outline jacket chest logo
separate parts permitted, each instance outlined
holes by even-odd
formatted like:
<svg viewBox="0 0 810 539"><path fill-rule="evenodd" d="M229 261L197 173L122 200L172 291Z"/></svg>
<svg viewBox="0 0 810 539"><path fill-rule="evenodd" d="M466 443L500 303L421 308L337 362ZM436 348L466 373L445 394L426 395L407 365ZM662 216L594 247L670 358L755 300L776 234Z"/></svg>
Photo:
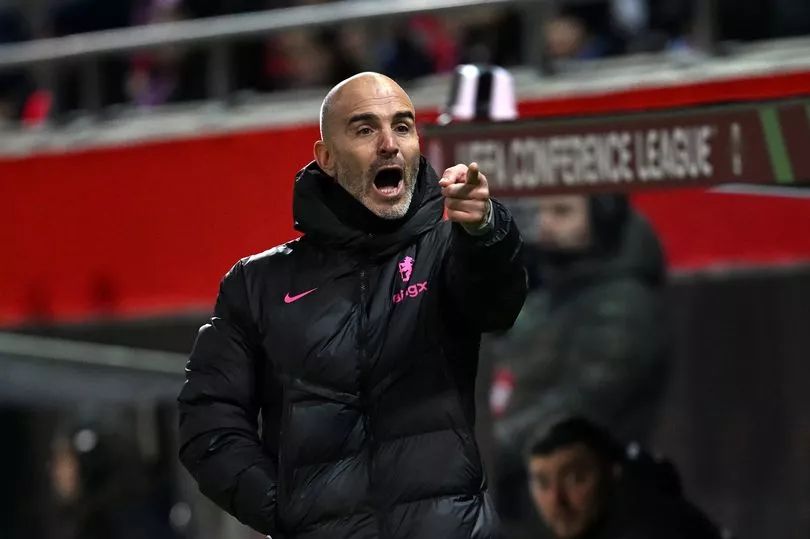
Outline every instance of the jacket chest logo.
<svg viewBox="0 0 810 539"><path fill-rule="evenodd" d="M403 282L408 282L412 274L413 268L414 259L410 256L406 256L403 260L399 262L398 266L400 277Z"/></svg>
<svg viewBox="0 0 810 539"><path fill-rule="evenodd" d="M414 298L422 293L427 291L428 287L428 281L411 284L397 292L393 296L392 300L395 305L408 298ZM413 272L414 259L407 255L403 260L398 263L399 277L405 283L409 282Z"/></svg>

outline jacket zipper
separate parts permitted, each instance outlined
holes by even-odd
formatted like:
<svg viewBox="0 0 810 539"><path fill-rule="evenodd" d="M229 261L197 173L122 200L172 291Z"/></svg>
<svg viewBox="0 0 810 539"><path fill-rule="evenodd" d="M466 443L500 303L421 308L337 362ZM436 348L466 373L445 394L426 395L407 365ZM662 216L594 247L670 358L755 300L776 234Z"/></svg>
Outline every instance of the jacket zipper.
<svg viewBox="0 0 810 539"><path fill-rule="evenodd" d="M365 389L366 377L368 373L367 330L366 324L367 318L368 286L368 280L367 271L364 266L360 268L360 315L359 346L361 355L360 360L360 390L362 395Z"/></svg>
<svg viewBox="0 0 810 539"><path fill-rule="evenodd" d="M368 273L365 267L360 268L360 328L359 332L360 342L360 369L359 392L366 432L369 443L369 450L367 462L367 469L370 493L374 493L374 487L372 482L373 464L372 458L376 451L376 443L371 422L372 403L369 398L368 381L370 370L368 351L367 319L369 295ZM384 537L382 516L371 501L371 509L376 518L379 537Z"/></svg>

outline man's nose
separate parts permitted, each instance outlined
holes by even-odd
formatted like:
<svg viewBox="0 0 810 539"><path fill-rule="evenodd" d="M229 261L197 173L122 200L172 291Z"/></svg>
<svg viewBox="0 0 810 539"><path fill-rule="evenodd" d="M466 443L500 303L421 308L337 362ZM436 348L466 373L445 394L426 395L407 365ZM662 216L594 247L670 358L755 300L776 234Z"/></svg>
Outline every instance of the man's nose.
<svg viewBox="0 0 810 539"><path fill-rule="evenodd" d="M388 129L381 130L378 151L381 156L390 157L396 156L399 150L398 143L392 130Z"/></svg>

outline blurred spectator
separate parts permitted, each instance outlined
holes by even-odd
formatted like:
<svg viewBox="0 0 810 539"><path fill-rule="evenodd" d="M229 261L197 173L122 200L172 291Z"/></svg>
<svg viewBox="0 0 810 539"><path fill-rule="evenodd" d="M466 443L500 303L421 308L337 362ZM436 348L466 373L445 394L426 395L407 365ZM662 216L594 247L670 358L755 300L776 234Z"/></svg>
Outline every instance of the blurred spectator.
<svg viewBox="0 0 810 539"><path fill-rule="evenodd" d="M612 0L611 9L611 16L616 34L621 43L622 52L650 52L685 47L689 45L694 24L695 4L694 0Z"/></svg>
<svg viewBox="0 0 810 539"><path fill-rule="evenodd" d="M562 7L558 15L545 23L543 29L546 41L546 48L549 55L554 59L586 59L603 57L617 54L621 49L621 45L612 25L609 2L597 2Z"/></svg>
<svg viewBox="0 0 810 539"><path fill-rule="evenodd" d="M279 89L278 81L269 78L266 68L267 56L273 52L263 40L256 39L243 42L237 42L229 45L229 58L233 87L237 90L270 91ZM192 19L241 13L246 13L270 9L289 7L296 3L291 0L183 0L183 11ZM199 77L201 88L205 83L202 77L207 67L203 60L195 62L202 73Z"/></svg>
<svg viewBox="0 0 810 539"><path fill-rule="evenodd" d="M369 47L361 28L347 25L341 28L317 30L299 29L272 36L266 39L235 43L229 47L229 53L233 90L265 91L331 85L369 67L367 59L363 57ZM192 18L199 18L272 9L327 3L327 0L238 0L233 2L222 0L183 0L184 11Z"/></svg>
<svg viewBox="0 0 810 539"><path fill-rule="evenodd" d="M189 51L182 47L174 46L167 46L159 49L135 53L132 58L132 64L127 83L128 94L134 103L141 106L153 106L171 102L205 99L206 58L204 53L198 50ZM155 24L178 21L188 17L181 0L138 0L133 16L134 24Z"/></svg>
<svg viewBox="0 0 810 539"><path fill-rule="evenodd" d="M332 30L310 31L304 29L282 33L270 42L273 53L268 59L268 74L279 88L307 88L331 85L363 70L363 58L354 58L352 52L345 47L351 44L344 36Z"/></svg>
<svg viewBox="0 0 810 539"><path fill-rule="evenodd" d="M684 498L677 472L669 462L654 459L634 445L626 450L607 432L583 418L571 418L551 426L530 446L526 461L532 498L537 510L553 537L560 539L590 538L599 539L720 539L722 533L702 512Z"/></svg>
<svg viewBox="0 0 810 539"><path fill-rule="evenodd" d="M52 8L52 29L55 37L125 27L130 25L134 6L134 0L54 0ZM129 65L125 58L117 56L97 60L101 84L99 89L101 106L127 102L126 85ZM60 112L75 110L84 106L81 97L81 64L66 63L59 66L59 91L55 97L55 109Z"/></svg>
<svg viewBox="0 0 810 539"><path fill-rule="evenodd" d="M178 91L180 83L179 64L183 59L176 47L166 47L155 51L148 51L135 54L132 62L133 66L129 76L128 89L131 98L137 105L148 106L166 103L174 98ZM134 19L135 24L150 24L176 21L182 17L180 6L181 0L146 0L138 4Z"/></svg>
<svg viewBox="0 0 810 539"><path fill-rule="evenodd" d="M50 469L51 497L45 504L38 504L36 522L37 533L30 536L44 539L169 539L175 537L169 522L168 478L158 480L136 454L134 441L122 439L119 435L92 427L84 427L56 437L52 448Z"/></svg>
<svg viewBox="0 0 810 539"><path fill-rule="evenodd" d="M626 53L658 51L669 48L686 46L692 30L695 3L691 0L604 0L600 2L592 2L561 7L557 15L544 25L546 48L552 59L591 59Z"/></svg>
<svg viewBox="0 0 810 539"><path fill-rule="evenodd" d="M452 42L446 39L446 33L442 31L442 25L440 21L431 17L414 17L405 25L398 25L393 28L393 35L390 39L383 42L380 52L382 72L397 80L408 80L431 74L446 66L436 64L452 63L455 59ZM452 58L449 62L441 56L449 54Z"/></svg>
<svg viewBox="0 0 810 539"><path fill-rule="evenodd" d="M435 73L449 72L460 63L487 64L510 66L519 64L523 53L521 46L522 26L518 11L485 8L470 11L451 18L424 15L411 18L406 25L396 26L393 30L393 38L383 38L380 50L380 62L385 73L402 81Z"/></svg>
<svg viewBox="0 0 810 539"><path fill-rule="evenodd" d="M575 412L597 419L623 438L646 442L652 430L666 379L668 339L659 294L664 278L663 256L658 240L645 220L630 209L624 195L569 196L547 196L539 199L539 225L521 227L526 237L531 291L512 332L489 343L487 360L493 364L493 383L490 396L495 444L495 498L505 522L514 522L521 526L533 517L527 499L521 452L531 431L563 413Z"/></svg>
<svg viewBox="0 0 810 539"><path fill-rule="evenodd" d="M460 35L459 42L459 55L461 63L486 64L492 65L511 66L521 63L523 53L522 46L523 26L521 12L513 10L487 9L462 19L456 32Z"/></svg>

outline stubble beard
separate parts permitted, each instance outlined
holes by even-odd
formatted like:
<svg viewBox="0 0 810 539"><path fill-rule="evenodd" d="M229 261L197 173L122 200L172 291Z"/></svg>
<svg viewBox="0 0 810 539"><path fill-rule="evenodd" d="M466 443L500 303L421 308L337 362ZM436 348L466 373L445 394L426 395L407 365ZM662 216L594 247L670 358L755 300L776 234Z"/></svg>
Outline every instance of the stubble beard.
<svg viewBox="0 0 810 539"><path fill-rule="evenodd" d="M403 193L399 200L393 204L376 204L373 197L373 171L361 172L353 172L350 167L345 167L339 164L336 171L336 182L370 211L380 218L388 220L400 219L406 215L410 207L412 201L416 183L416 177L418 173L418 168L407 166L403 169L404 180Z"/></svg>

